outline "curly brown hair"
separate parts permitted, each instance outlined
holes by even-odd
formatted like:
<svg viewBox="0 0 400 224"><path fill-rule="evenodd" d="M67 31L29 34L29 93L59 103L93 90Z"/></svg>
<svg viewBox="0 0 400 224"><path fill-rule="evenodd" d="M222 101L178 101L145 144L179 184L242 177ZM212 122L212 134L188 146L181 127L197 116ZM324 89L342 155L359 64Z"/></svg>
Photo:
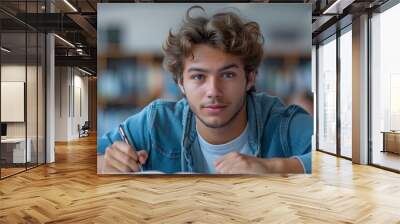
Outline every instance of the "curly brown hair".
<svg viewBox="0 0 400 224"><path fill-rule="evenodd" d="M201 16L195 17L190 17L190 12L195 9L200 9L205 12L204 8L197 6L193 6L187 10L183 23L178 32L174 34L171 30L163 46L164 56L163 65L165 69L172 73L174 81L177 82L182 78L183 71L184 59L191 55L193 57L192 51L195 44L207 44L211 46L222 50L233 55L239 56L244 65L246 75L250 72L257 74L257 70L261 62L263 55L263 46L264 40L258 24L252 21L248 22L244 22L239 16L232 12L221 12L214 15L210 18Z"/></svg>

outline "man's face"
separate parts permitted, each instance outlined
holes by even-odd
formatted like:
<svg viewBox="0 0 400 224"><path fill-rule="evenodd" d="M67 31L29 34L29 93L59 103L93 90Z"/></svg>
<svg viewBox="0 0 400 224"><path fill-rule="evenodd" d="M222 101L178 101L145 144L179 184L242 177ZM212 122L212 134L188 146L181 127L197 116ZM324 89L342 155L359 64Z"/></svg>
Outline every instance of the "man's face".
<svg viewBox="0 0 400 224"><path fill-rule="evenodd" d="M250 89L254 83L254 73L250 73L247 80L243 64L239 57L223 52L223 51L204 44L199 44L194 47L193 52L193 57L187 57L184 62L183 79L179 83L180 88L187 98L190 107L200 121L206 126L210 128L220 128L225 126L235 119L245 105L246 95L246 91Z"/></svg>

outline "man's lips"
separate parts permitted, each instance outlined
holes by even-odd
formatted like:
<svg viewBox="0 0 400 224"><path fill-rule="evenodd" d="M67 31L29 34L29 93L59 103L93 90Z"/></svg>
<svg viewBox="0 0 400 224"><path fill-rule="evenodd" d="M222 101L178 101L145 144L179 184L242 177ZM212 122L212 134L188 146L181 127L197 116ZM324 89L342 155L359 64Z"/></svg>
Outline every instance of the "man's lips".
<svg viewBox="0 0 400 224"><path fill-rule="evenodd" d="M208 105L203 107L203 109L206 109L204 110L210 113L218 113L225 109L227 106L228 105L216 104L214 105Z"/></svg>
<svg viewBox="0 0 400 224"><path fill-rule="evenodd" d="M205 106L205 108L216 109L224 108L227 106L225 105L207 105L209 106Z"/></svg>

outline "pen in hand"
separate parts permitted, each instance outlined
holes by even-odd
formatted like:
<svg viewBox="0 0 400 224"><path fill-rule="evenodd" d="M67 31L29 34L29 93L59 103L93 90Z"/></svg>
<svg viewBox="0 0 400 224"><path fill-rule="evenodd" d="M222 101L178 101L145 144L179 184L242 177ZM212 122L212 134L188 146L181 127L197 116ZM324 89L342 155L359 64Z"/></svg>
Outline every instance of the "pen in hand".
<svg viewBox="0 0 400 224"><path fill-rule="evenodd" d="M127 144L134 150L137 156L138 156L133 145L131 144L130 143L128 139L126 134L122 125L120 125L119 128L119 132L121 136L121 137L125 142ZM137 163L140 169L140 172L144 171L143 170L143 168L141 164L140 165L139 157Z"/></svg>

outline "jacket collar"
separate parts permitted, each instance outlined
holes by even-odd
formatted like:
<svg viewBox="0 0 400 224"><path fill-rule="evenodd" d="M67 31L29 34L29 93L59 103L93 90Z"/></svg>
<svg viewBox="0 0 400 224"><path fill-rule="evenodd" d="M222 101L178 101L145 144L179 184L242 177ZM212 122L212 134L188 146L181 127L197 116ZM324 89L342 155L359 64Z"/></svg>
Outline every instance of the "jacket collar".
<svg viewBox="0 0 400 224"><path fill-rule="evenodd" d="M261 133L262 129L262 125L264 122L260 121L258 118L260 114L259 107L257 103L253 94L247 94L247 114L249 129L249 145L252 151L254 156L260 156ZM191 158L191 153L187 153L188 150L192 148L192 144L194 143L197 138L195 115L191 110L186 99L184 99L184 106L182 119L183 129L183 135L181 140L182 154L182 158L184 158L188 161L192 161Z"/></svg>

